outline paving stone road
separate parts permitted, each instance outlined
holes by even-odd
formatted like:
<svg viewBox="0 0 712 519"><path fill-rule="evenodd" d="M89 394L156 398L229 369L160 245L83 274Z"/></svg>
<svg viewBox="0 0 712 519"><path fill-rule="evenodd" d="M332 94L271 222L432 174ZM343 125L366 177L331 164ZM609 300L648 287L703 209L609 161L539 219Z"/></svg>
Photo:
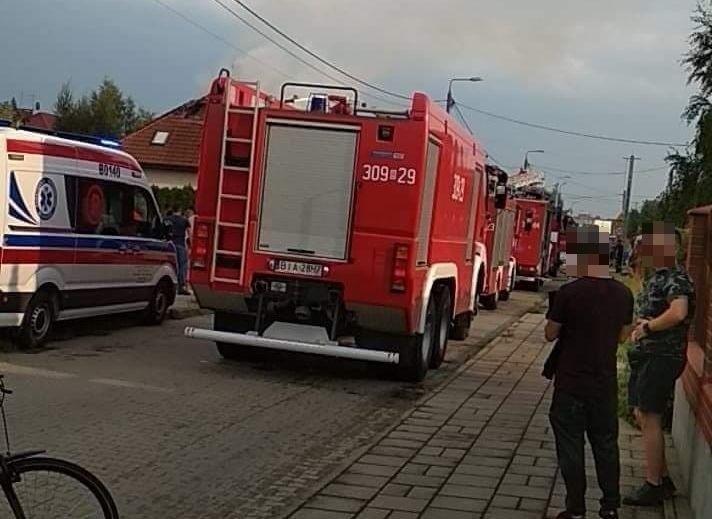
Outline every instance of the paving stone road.
<svg viewBox="0 0 712 519"><path fill-rule="evenodd" d="M186 339L181 335L185 325L209 326L210 317L202 316L180 321L170 321L158 328L129 326L131 319L115 318L63 325L58 340L39 353L0 353L0 373L6 373L6 384L16 392L7 401L13 450L45 448L52 455L77 461L97 474L114 493L123 518L274 518L306 499L349 460L403 415L418 399L453 374L460 361L476 352L478 341L536 302L542 296L519 292L496 312L484 313L477 319L472 341L453 344L445 368L429 376L425 384L415 386L393 381L381 370L366 369L362 364L281 355L269 362L249 364L222 362L211 343ZM0 499L0 517L7 513Z"/></svg>
<svg viewBox="0 0 712 519"><path fill-rule="evenodd" d="M549 347L543 337L543 315L528 314L484 349L455 378L424 400L362 455L288 517L295 519L540 519L547 514L554 516L563 509L564 486L558 473L554 441L547 417L553 386L540 375ZM639 434L623 423L620 438L622 470L622 491L629 492L644 476L642 445ZM638 509L628 507L621 510L621 519L664 519L664 508ZM590 517L598 512L598 491L590 452L588 465L589 487L587 498Z"/></svg>

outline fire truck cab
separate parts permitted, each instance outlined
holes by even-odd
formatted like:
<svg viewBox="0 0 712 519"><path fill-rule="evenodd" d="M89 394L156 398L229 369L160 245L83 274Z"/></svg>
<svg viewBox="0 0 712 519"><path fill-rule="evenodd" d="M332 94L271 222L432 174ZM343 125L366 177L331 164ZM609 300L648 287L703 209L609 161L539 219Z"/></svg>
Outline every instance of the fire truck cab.
<svg viewBox="0 0 712 519"><path fill-rule="evenodd" d="M200 306L214 310L213 330L186 328L186 336L215 341L222 356L236 359L251 349L263 348L395 364L406 379L421 380L429 368L437 368L443 360L449 338L465 339L476 310L476 281L486 253L486 245L476 239L484 223L486 191L484 151L474 138L423 93L414 93L409 109L399 112L376 111L359 106L357 91L349 88L290 83L283 85L279 101L260 92L259 85L235 81L223 72L211 86L202 139L196 199L196 216L191 255L191 283ZM306 109L297 109L296 98L306 99Z"/></svg>

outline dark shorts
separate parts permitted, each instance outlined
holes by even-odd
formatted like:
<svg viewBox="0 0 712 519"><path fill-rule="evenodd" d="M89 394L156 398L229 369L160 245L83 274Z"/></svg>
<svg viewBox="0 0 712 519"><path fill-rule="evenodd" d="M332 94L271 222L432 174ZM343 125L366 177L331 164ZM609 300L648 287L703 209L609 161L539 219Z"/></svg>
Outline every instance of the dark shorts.
<svg viewBox="0 0 712 519"><path fill-rule="evenodd" d="M676 381L684 369L685 361L672 358L658 356L637 360L631 363L631 367L628 388L628 401L630 407L639 409L644 412L658 414L663 414L666 410L673 393Z"/></svg>

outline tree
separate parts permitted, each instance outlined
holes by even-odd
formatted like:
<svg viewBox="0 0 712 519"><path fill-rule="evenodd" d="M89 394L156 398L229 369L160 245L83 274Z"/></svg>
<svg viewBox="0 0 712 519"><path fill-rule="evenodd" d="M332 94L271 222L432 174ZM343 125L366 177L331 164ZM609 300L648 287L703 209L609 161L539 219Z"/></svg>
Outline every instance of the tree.
<svg viewBox="0 0 712 519"><path fill-rule="evenodd" d="M121 138L146 123L152 118L153 114L142 108L138 108L131 96L125 96L116 84L110 78L105 78L98 88L79 98L76 98L69 83L64 83L60 89L55 104L55 113L57 117L56 129L65 131L98 135L113 139Z"/></svg>
<svg viewBox="0 0 712 519"><path fill-rule="evenodd" d="M692 17L695 27L689 39L690 48L682 61L688 73L688 84L695 84L699 91L691 97L683 113L683 118L690 125L695 125L695 136L690 146L683 152L671 152L666 159L670 166L669 180L666 189L658 198L658 217L674 223L680 227L684 226L687 212L692 207L712 203L712 19L712 8L698 4Z"/></svg>

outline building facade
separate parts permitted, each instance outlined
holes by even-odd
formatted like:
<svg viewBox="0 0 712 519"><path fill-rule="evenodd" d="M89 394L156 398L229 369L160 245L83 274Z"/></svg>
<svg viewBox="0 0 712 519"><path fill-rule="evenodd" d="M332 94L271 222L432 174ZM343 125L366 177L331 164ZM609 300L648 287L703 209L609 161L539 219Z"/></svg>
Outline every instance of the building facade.
<svg viewBox="0 0 712 519"><path fill-rule="evenodd" d="M186 103L154 119L146 125L124 138L122 144L125 151L135 157L144 170L150 183L158 188L181 188L187 186L196 187L199 152L205 106L205 97Z"/></svg>

